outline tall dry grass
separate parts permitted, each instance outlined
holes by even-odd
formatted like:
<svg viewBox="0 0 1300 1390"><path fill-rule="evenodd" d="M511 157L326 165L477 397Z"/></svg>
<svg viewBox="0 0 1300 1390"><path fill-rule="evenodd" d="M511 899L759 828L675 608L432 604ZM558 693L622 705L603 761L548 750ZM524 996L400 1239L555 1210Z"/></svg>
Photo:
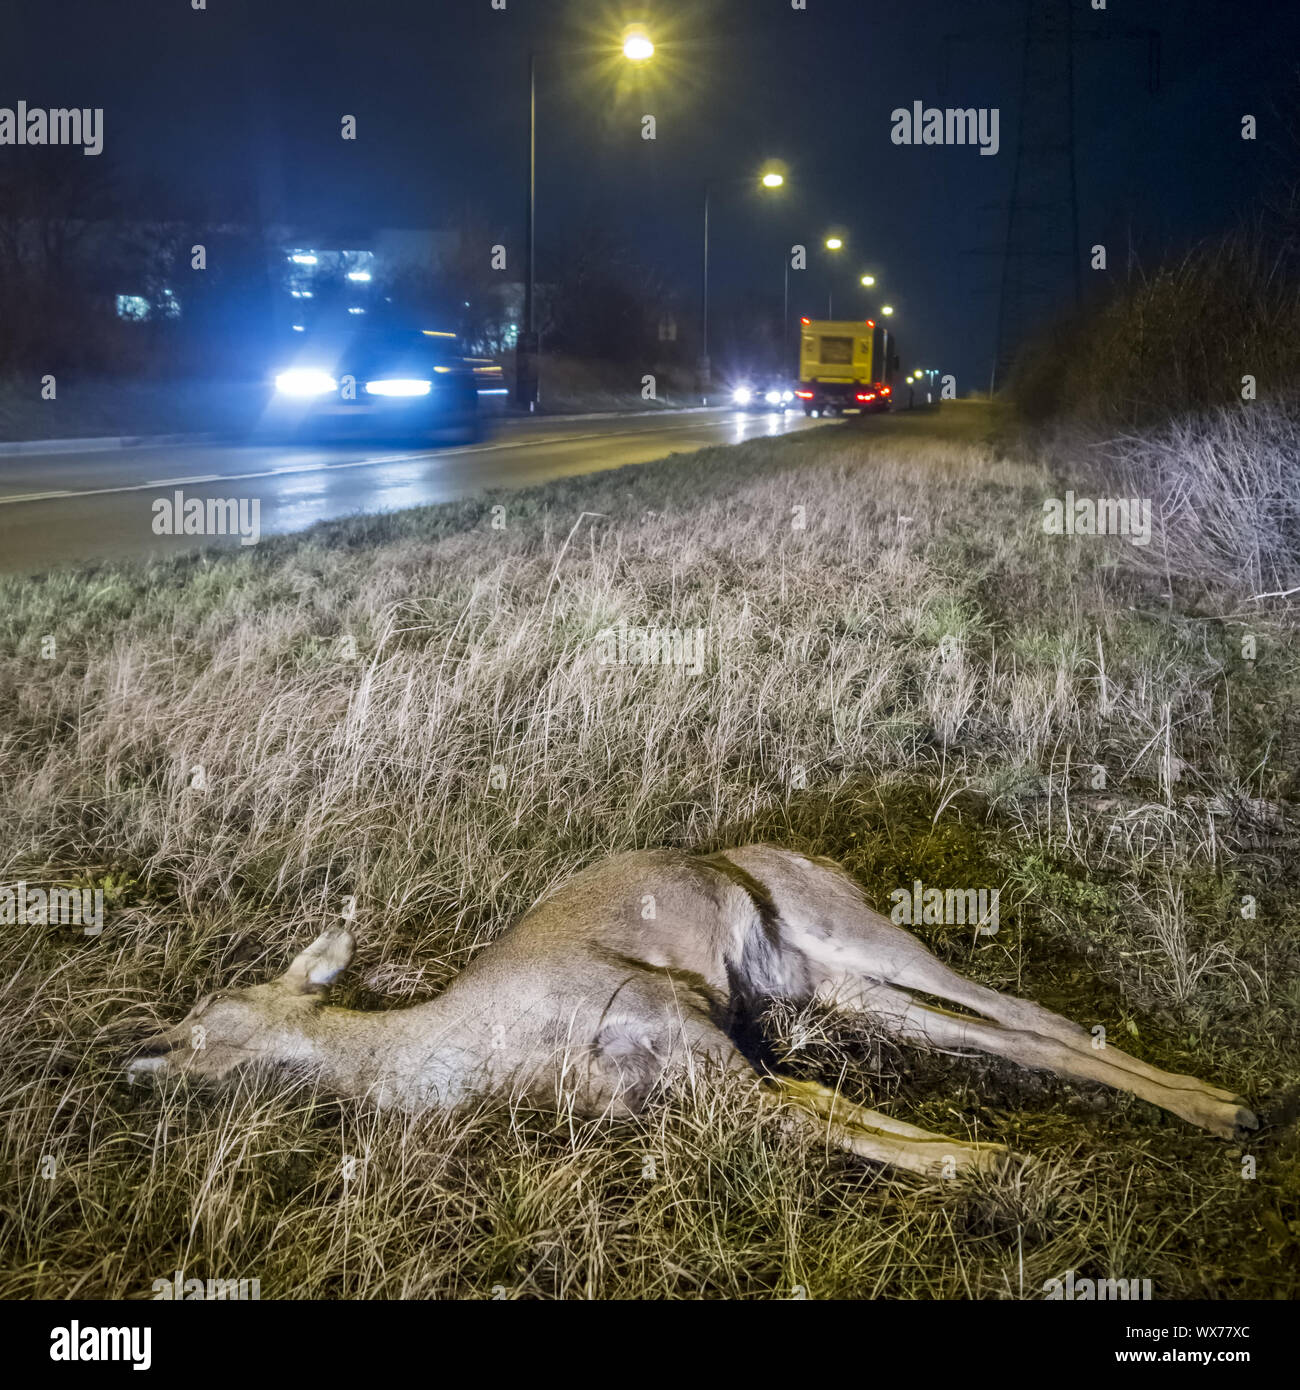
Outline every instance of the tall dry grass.
<svg viewBox="0 0 1300 1390"><path fill-rule="evenodd" d="M109 919L98 939L50 928L3 928L0 1030L0 1293L149 1297L153 1279L259 1277L264 1297L1031 1297L1063 1270L1154 1279L1159 1295L1268 1295L1291 1279L1271 1214L1295 1199L1298 937L1289 811L1295 735L1280 715L1299 673L1281 632L1272 662L1241 666L1230 627L1156 610L1147 576L1041 532L1044 471L997 459L981 442L983 414L975 406L932 417L866 422L431 509L326 526L243 553L0 581L0 882L74 880L106 887ZM1040 1160L1027 1175L980 1187L928 1188L827 1152L801 1150L729 1092L705 1087L624 1124L493 1113L402 1120L317 1094L307 1080L250 1077L217 1095L126 1087L120 1061L130 1035L183 1012L204 989L265 979L353 895L360 948L341 1000L378 1009L428 998L537 896L586 862L633 845L716 847L761 836L843 858L878 902L910 880L1004 888L1003 930L990 940L923 928L929 943L962 970L1123 1034L1145 1057L1249 1090L1273 1125L1258 1141L1259 1178L1245 1183L1234 1151L1133 1100L1090 1092L990 1062L889 1053L844 1023L813 1014L773 1021L793 1064L937 1129L1002 1137ZM615 623L706 629L705 671L598 664L595 636ZM1131 903L1173 893L1177 911L1135 914Z"/></svg>

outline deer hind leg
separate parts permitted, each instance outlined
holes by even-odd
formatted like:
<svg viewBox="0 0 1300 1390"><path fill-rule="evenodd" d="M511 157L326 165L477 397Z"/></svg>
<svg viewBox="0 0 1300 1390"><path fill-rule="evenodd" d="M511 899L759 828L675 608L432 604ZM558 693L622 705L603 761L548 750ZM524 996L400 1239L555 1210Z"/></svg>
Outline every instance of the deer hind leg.
<svg viewBox="0 0 1300 1390"><path fill-rule="evenodd" d="M1242 1103L1234 1093L1189 1075L1167 1072L1130 1055L1107 1042L1101 1047L1086 1029L1030 1000L1003 994L965 979L917 944L919 953L889 977L892 983L927 993L974 1010L1009 1029L1054 1039L1070 1049L1094 1058L1102 1054L1115 1068L1168 1089L1199 1092L1221 1102Z"/></svg>
<svg viewBox="0 0 1300 1390"><path fill-rule="evenodd" d="M830 991L832 1003L865 1011L890 1035L904 1041L944 1049L983 1052L1074 1079L1095 1081L1133 1094L1223 1137L1233 1138L1239 1129L1258 1127L1256 1117L1239 1100L1224 1100L1208 1090L1171 1083L1189 1081L1144 1065L1142 1073L1115 1063L1116 1049L1093 1050L1091 1046L1076 1048L1056 1037L957 1014L917 1001L905 990L875 982L845 982Z"/></svg>
<svg viewBox="0 0 1300 1390"><path fill-rule="evenodd" d="M1010 1151L1000 1144L953 1140L847 1101L837 1092L819 1083L772 1077L761 1094L765 1103L784 1106L808 1139L819 1138L869 1160L932 1178L951 1178L975 1172L1002 1173L1016 1161Z"/></svg>

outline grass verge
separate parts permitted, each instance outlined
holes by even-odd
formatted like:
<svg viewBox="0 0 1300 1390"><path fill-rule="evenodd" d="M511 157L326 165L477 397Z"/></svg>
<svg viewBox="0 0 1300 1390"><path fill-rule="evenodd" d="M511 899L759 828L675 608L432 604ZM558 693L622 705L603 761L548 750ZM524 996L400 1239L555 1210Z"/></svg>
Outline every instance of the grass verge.
<svg viewBox="0 0 1300 1390"><path fill-rule="evenodd" d="M1243 658L1239 619L1126 564L1122 551L1041 531L1048 475L991 450L979 406L867 421L437 507L323 526L243 552L0 582L0 882L81 882L107 889L103 934L7 925L0 941L6 995L0 1022L0 1296L148 1297L160 1278L259 1278L263 1297L1034 1297L1052 1276L1152 1279L1156 1298L1294 1296L1300 1264L1297 914L1293 811L1300 662L1282 620L1251 617L1258 655ZM928 1187L834 1154L807 1151L718 1090L662 1102L634 1123L493 1114L402 1120L263 1077L213 1095L126 1087L118 1050L128 1032L180 1016L205 989L266 979L353 895L360 949L340 1002L380 1008L427 998L561 875L620 848L670 844L710 849L766 837L843 859L883 909L899 886L1000 887L1003 907L996 936L922 925L917 934L964 973L1042 1000L1159 1064L1235 1086L1253 1098L1267 1126L1242 1152L1137 1101L993 1063L893 1050L835 1017L778 1013L771 1022L793 1065L931 1129L1007 1140L1039 1161L1017 1179ZM616 624L705 630L704 668L600 665L597 634Z"/></svg>

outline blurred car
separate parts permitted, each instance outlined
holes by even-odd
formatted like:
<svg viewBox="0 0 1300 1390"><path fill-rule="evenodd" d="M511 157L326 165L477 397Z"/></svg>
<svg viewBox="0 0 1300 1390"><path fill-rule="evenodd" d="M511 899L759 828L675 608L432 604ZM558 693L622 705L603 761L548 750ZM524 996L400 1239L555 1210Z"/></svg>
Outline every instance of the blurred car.
<svg viewBox="0 0 1300 1390"><path fill-rule="evenodd" d="M468 361L456 354L454 335L427 329L367 328L296 333L273 373L273 390L262 420L263 431L299 439L369 436L422 442L470 442L482 437L479 399L481 362Z"/></svg>
<svg viewBox="0 0 1300 1390"><path fill-rule="evenodd" d="M753 411L784 412L792 408L795 403L794 392L786 383L776 380L740 383L732 390L732 404L742 410Z"/></svg>

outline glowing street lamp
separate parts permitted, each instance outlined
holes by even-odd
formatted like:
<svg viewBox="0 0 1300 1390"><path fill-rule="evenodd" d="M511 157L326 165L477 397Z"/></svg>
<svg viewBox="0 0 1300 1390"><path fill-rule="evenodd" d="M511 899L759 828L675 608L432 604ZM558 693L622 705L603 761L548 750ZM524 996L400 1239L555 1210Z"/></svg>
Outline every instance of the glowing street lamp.
<svg viewBox="0 0 1300 1390"><path fill-rule="evenodd" d="M881 309L882 314L887 315L892 315L894 311L893 307L889 305L883 305Z"/></svg>
<svg viewBox="0 0 1300 1390"><path fill-rule="evenodd" d="M837 236L826 237L825 244L826 249L833 251L838 251L842 249L844 244L842 239Z"/></svg>
<svg viewBox="0 0 1300 1390"><path fill-rule="evenodd" d="M536 50L529 50L529 162L527 199L526 203L524 304L521 325L516 344L516 401L533 412L537 401L537 362L538 346L535 309L535 202L536 180ZM622 53L628 61L640 64L651 58L656 50L643 26L634 25L623 33Z"/></svg>
<svg viewBox="0 0 1300 1390"><path fill-rule="evenodd" d="M710 370L708 343L709 245L710 209L713 182L706 182L704 190L703 231L703 285L701 326L702 332L699 371L702 400L707 406ZM784 166L780 161L772 160L766 163L758 177L758 186L766 190L781 189L785 183ZM788 317L788 271L787 267L787 313ZM752 175L742 181L748 183Z"/></svg>
<svg viewBox="0 0 1300 1390"><path fill-rule="evenodd" d="M875 283L875 276L868 274L861 275L860 283L865 287L872 287Z"/></svg>
<svg viewBox="0 0 1300 1390"><path fill-rule="evenodd" d="M623 44L623 54L630 61L638 63L646 61L654 55L655 47L642 26L631 26L626 32Z"/></svg>

